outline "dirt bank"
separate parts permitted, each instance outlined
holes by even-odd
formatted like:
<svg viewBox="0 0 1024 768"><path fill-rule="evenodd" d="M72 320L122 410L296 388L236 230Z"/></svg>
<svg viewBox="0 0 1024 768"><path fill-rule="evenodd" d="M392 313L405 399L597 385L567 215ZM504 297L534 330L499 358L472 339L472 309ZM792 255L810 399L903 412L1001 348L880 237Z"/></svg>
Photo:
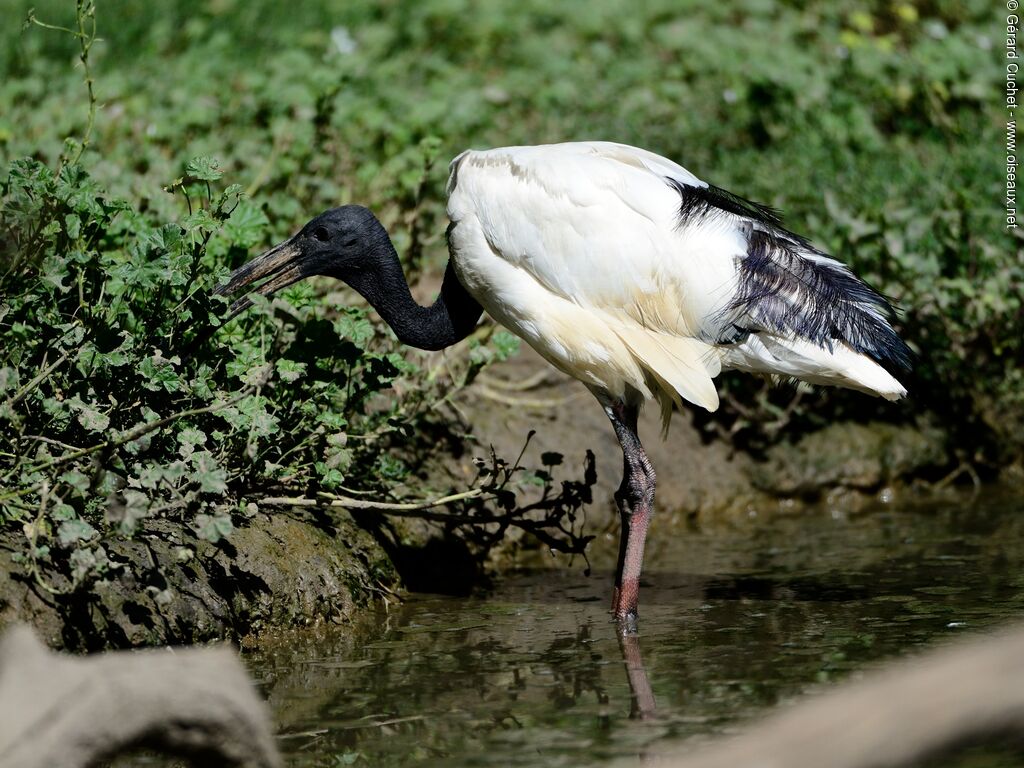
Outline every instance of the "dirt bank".
<svg viewBox="0 0 1024 768"><path fill-rule="evenodd" d="M32 623L49 646L80 650L162 644L185 644L226 637L238 640L271 627L286 627L349 620L356 609L398 585L397 574L378 543L343 511L332 522L288 510L271 515L260 513L227 540L215 545L196 539L190 532L168 527L159 535L122 543L107 554L116 567L92 590L56 596L35 581L7 568L0 569L0 628L19 620ZM186 559L180 552L192 550L196 554Z"/></svg>
<svg viewBox="0 0 1024 768"><path fill-rule="evenodd" d="M758 457L738 450L722 439L707 439L694 425L691 413L675 414L667 439L660 438L660 421L656 408L648 408L641 416L640 433L658 474L657 506L665 526L695 518L708 521L757 509L787 508L842 496L849 504L881 492L898 492L910 480L936 476L950 464L946 433L925 419L915 425L836 423L791 443L782 441ZM474 427L474 434L483 445L493 444L500 455L517 456L530 429L537 431L523 462L537 464L542 451L562 452L568 466L580 466L587 448L593 450L597 458L598 486L591 518L598 526L616 521L612 496L621 478L621 451L604 413L584 387L556 372L527 347L515 358L493 369L465 397L465 409ZM469 477L473 466L467 460L460 468ZM527 391L509 389L525 382L530 385Z"/></svg>

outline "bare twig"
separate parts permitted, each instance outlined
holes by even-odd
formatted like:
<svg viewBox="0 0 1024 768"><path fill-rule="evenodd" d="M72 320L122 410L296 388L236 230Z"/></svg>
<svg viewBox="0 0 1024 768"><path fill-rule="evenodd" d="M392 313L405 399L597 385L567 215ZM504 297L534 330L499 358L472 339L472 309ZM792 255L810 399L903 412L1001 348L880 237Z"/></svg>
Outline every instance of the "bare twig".
<svg viewBox="0 0 1024 768"><path fill-rule="evenodd" d="M323 501L306 497L269 497L258 500L259 504L278 506L321 506L350 509L373 510L399 515L406 512L417 512L472 499L487 498L488 494L482 489L476 488L468 491L423 501L399 503L379 502L325 493L317 494Z"/></svg>
<svg viewBox="0 0 1024 768"><path fill-rule="evenodd" d="M12 407L23 399L69 358L69 353L65 353L52 363L47 366L6 401L5 407Z"/></svg>
<svg viewBox="0 0 1024 768"><path fill-rule="evenodd" d="M43 436L39 435L31 435L27 434L21 436L20 439L25 440L32 440L57 446L67 450L75 451L82 450L79 446L76 446Z"/></svg>
<svg viewBox="0 0 1024 768"><path fill-rule="evenodd" d="M50 585L43 577L39 569L37 553L37 544L40 527L46 514L50 493L50 486L46 480L41 484L40 501L37 515L33 523L26 526L26 534L29 544L30 572L38 586L45 591L52 595L58 595L67 594L67 590L63 590Z"/></svg>
<svg viewBox="0 0 1024 768"><path fill-rule="evenodd" d="M377 512L388 516L409 517L450 525L469 527L477 532L478 543L486 544L500 539L508 528L513 527L525 531L553 550L574 554L584 554L586 546L593 537L576 532L575 527L580 508L591 501L590 486L597 480L593 470L593 454L588 452L584 482L563 482L559 493L549 494L546 487L542 498L530 504L518 505L507 485L521 469L520 462L532 436L531 431L516 462L509 464L497 458L492 451L490 465L481 464L481 487L433 499L400 503L379 502L322 492L317 498L301 497L267 497L256 501L260 505L313 508L320 510L343 509ZM474 502L460 512L432 511L435 507ZM489 512L478 505L485 501L497 502L498 512ZM482 528L491 525L499 526L496 531Z"/></svg>
<svg viewBox="0 0 1024 768"><path fill-rule="evenodd" d="M79 59L83 67L84 77L89 102L87 124L73 158L63 157L61 163L61 169L66 163L72 165L78 162L85 149L89 146L94 128L97 110L97 100L94 90L94 80L89 60L90 50L98 39L96 33L96 10L94 0L76 0L76 29L46 23L35 17L34 10L29 11L27 23L46 29L71 34L79 41Z"/></svg>
<svg viewBox="0 0 1024 768"><path fill-rule="evenodd" d="M26 488L22 488L15 490L7 491L1 494L0 495L0 502L2 502L13 499L17 499L34 493L38 490L38 486L31 486Z"/></svg>
<svg viewBox="0 0 1024 768"><path fill-rule="evenodd" d="M33 471L40 471L72 461L101 450L118 447L138 439L148 433L181 419L218 411L224 408L234 405L252 393L253 387L240 391L234 398L205 407L184 410L158 420L138 425L122 433L116 438L98 443L89 447L80 449L32 466Z"/></svg>
<svg viewBox="0 0 1024 768"><path fill-rule="evenodd" d="M971 478L975 494L979 493L981 486L981 481L977 472L971 463L961 458L960 463L949 473L935 484L934 488L937 490L947 487L963 474L967 474Z"/></svg>
<svg viewBox="0 0 1024 768"><path fill-rule="evenodd" d="M473 391L477 394L488 399L513 407L546 409L559 408L583 396L583 392L574 392L573 394L557 398L527 398L510 396L492 389L485 384L481 383Z"/></svg>
<svg viewBox="0 0 1024 768"><path fill-rule="evenodd" d="M545 383L548 379L551 372L549 368L546 367L529 376L517 381L504 379L499 377L482 374L478 377L479 381L497 389L517 392L528 391L537 387Z"/></svg>

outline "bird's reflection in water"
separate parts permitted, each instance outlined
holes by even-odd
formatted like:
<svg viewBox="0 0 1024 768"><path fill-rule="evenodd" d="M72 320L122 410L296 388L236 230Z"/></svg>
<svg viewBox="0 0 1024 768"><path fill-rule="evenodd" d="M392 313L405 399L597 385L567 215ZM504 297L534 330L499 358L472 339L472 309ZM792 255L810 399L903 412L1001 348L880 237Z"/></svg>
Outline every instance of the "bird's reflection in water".
<svg viewBox="0 0 1024 768"><path fill-rule="evenodd" d="M620 634L619 643L627 675L631 696L630 719L647 719L653 716L656 710L656 703L652 687L643 660L638 636L634 634Z"/></svg>

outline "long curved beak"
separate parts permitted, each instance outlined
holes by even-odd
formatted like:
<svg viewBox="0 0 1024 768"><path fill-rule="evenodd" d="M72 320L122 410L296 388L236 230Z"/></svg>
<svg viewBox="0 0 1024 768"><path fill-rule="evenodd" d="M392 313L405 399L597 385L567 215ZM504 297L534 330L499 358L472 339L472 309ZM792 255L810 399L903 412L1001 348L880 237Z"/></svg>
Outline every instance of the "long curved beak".
<svg viewBox="0 0 1024 768"><path fill-rule="evenodd" d="M255 289L255 292L267 296L312 274L295 237L293 237L274 247L235 270L229 277L228 282L215 288L215 293L222 295L233 295L264 278L269 277L267 281ZM249 296L242 296L231 305L229 314L225 321L229 320L253 304Z"/></svg>

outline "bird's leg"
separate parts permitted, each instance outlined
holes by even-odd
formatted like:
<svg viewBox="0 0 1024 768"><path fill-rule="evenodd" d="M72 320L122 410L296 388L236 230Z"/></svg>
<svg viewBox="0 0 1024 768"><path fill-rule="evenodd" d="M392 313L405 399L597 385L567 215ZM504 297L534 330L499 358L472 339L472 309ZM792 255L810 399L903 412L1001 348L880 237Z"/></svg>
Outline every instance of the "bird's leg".
<svg viewBox="0 0 1024 768"><path fill-rule="evenodd" d="M620 496L622 491L621 485L615 495L615 499L620 516L620 537L611 608L612 613L617 611L621 592L622 576L629 534L629 524L630 516ZM628 472L628 468L624 472L624 477Z"/></svg>
<svg viewBox="0 0 1024 768"><path fill-rule="evenodd" d="M642 446L637 433L638 408L619 403L605 407L623 451L624 469L622 482L615 496L622 524L612 609L615 618L620 624L624 632L634 632L636 628L639 585L646 535L653 509L656 478L653 467Z"/></svg>

